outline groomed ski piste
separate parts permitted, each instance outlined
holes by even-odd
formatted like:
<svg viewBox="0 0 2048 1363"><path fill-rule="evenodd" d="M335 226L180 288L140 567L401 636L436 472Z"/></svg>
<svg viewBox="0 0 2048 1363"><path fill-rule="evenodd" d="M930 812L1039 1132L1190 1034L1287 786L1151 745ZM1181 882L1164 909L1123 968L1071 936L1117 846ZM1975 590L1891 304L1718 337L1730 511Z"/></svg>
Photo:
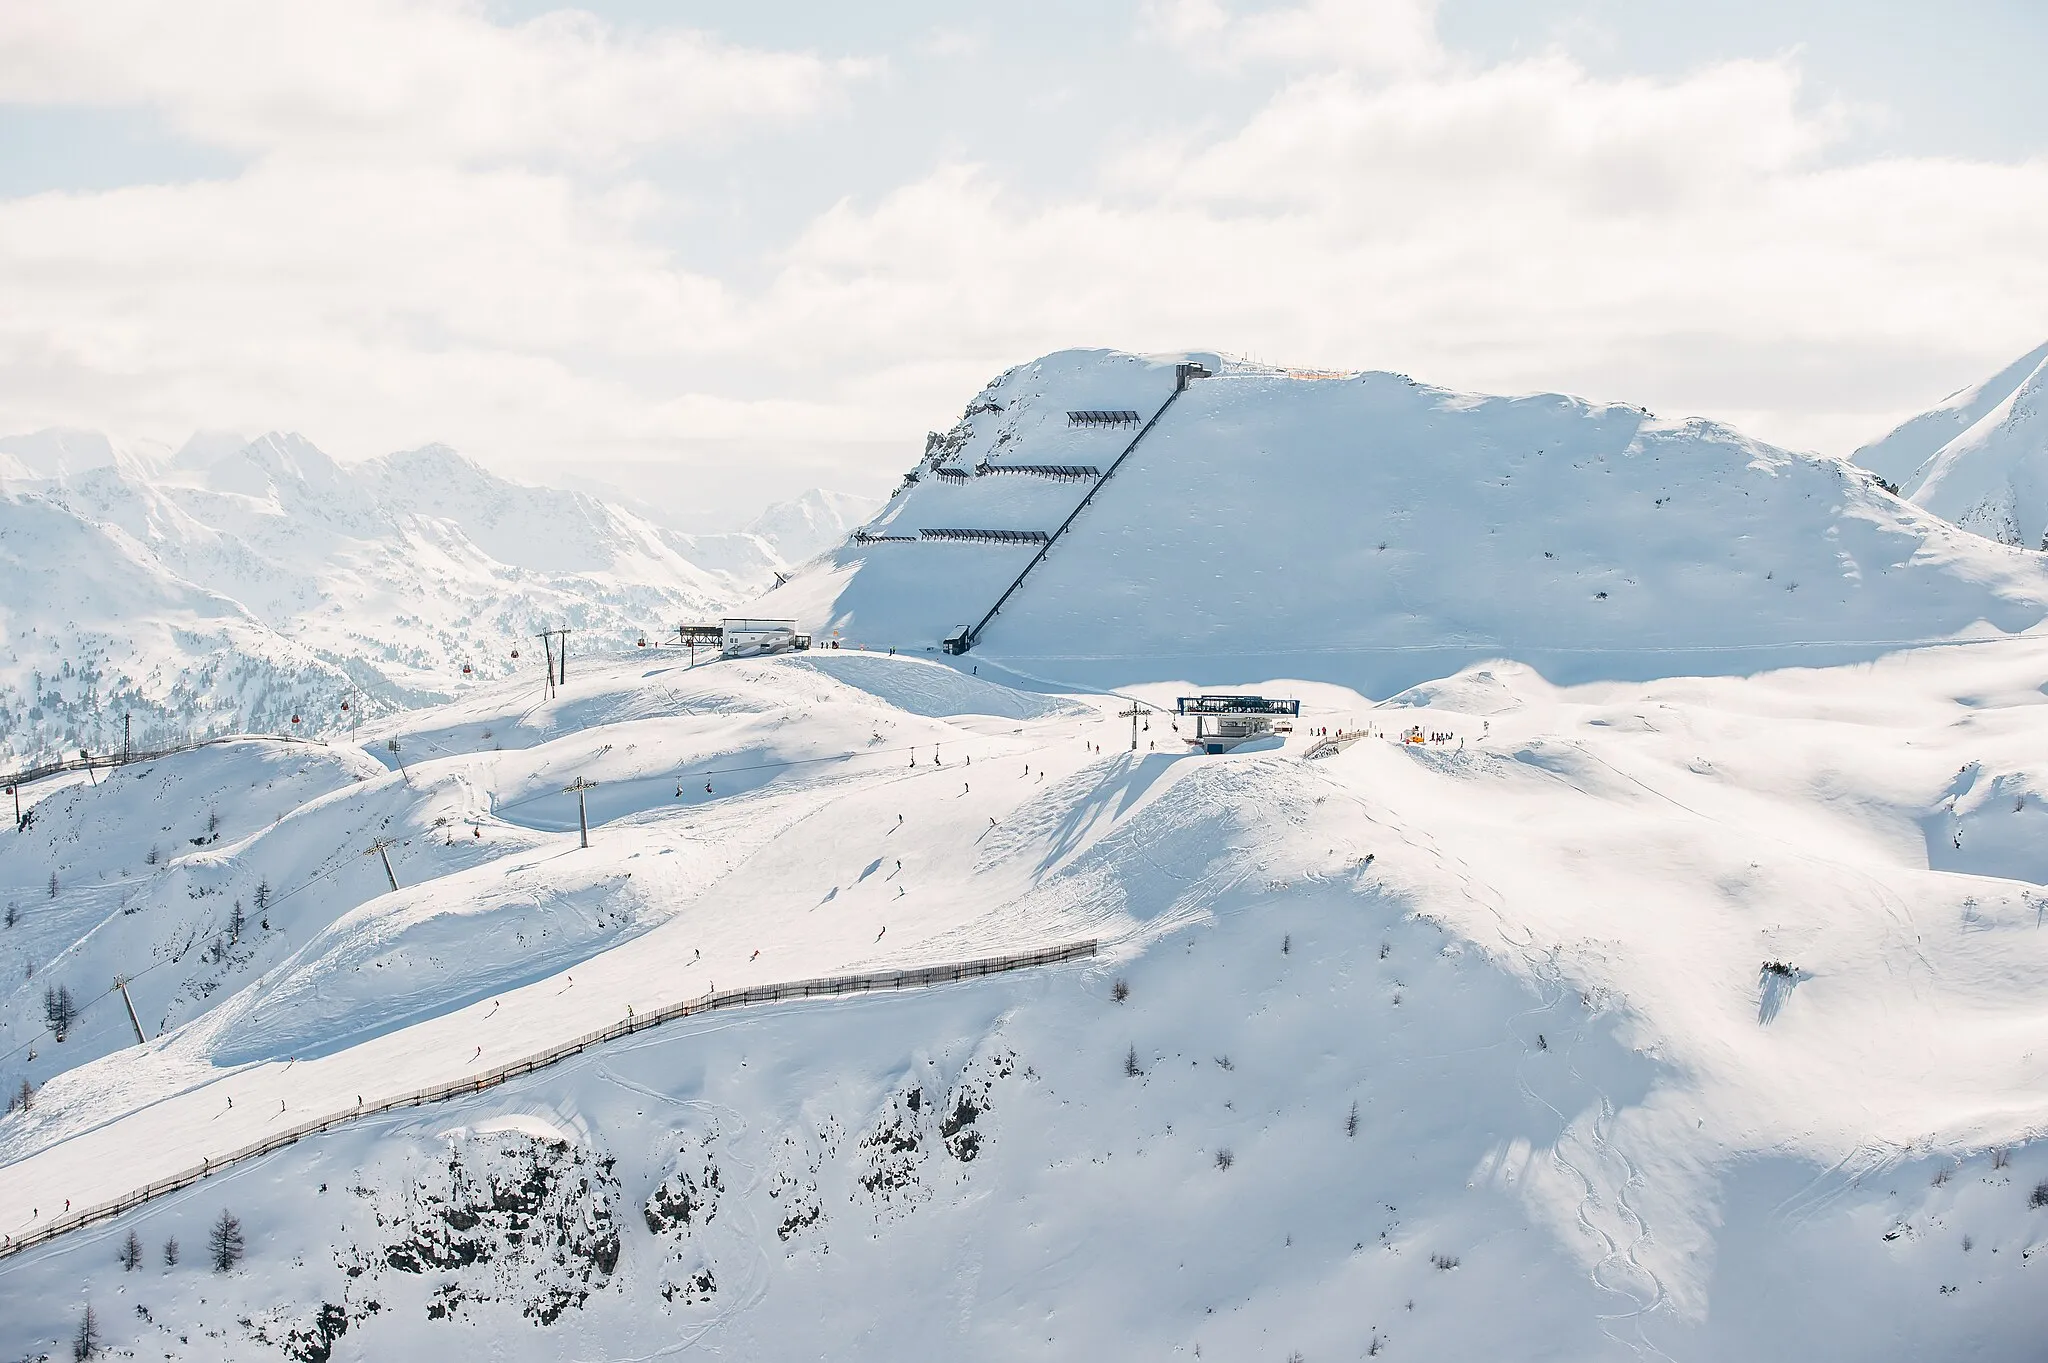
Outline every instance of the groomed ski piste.
<svg viewBox="0 0 2048 1363"><path fill-rule="evenodd" d="M1647 440L1642 413L1532 398L1519 409L1609 442L1538 479L1513 441L1419 443L1396 474L1365 444L1331 454L1332 436L1253 444L1269 501L1240 500L1176 420L1236 382L1288 429L1290 402L1339 406L1389 380L1221 374L1190 386L963 657L923 652L998 596L1036 549L950 539L849 544L769 596L840 649L704 664L642 653L581 668L551 700L510 684L387 721L350 746L221 745L63 788L0 847L7 1084L31 1080L33 1105L0 1121L0 1231L15 1237L329 1113L336 1128L0 1260L0 1356L59 1356L90 1302L110 1347L164 1358L384 1358L452 1348L500 1358L1191 1357L2019 1357L2039 1335L2038 1248L2048 1244L2048 1047L2036 994L2048 960L2048 664L2042 559L1950 528L1847 468L1712 432ZM916 990L684 1016L445 1103L349 1116L712 992L998 956L1095 941L1086 960ZM911 483L872 526L1051 529L1088 486L988 474ZM1299 697L1295 731L1218 756L1190 754L1165 710L1199 690ZM1064 356L1095 388L1043 387L1058 439L1011 436L1018 463L1082 466L1065 410L1121 409L1124 372L1172 382L1172 362ZM1386 518L1483 499L1510 473L1552 500L1418 532L1392 585L1369 578ZM1423 392L1411 431L1448 430L1499 401ZM241 1218L248 1256L225 1275L206 1264L207 1227L225 1207ZM44 1032L46 990L67 983L82 1008L60 1043ZM1510 625L1553 650L1535 666L1487 633ZM1554 528L1573 496L1604 541ZM1342 497L1315 490L1347 458L1359 471ZM1365 736L1310 759L1320 730ZM1359 524L1319 539L1341 501Z"/></svg>

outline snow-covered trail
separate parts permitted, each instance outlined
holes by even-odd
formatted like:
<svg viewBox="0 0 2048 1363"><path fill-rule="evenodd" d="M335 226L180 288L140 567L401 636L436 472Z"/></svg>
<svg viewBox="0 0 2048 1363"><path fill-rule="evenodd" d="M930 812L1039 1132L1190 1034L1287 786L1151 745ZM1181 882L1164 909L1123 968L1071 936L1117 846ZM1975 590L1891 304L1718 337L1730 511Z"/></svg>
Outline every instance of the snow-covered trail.
<svg viewBox="0 0 2048 1363"><path fill-rule="evenodd" d="M365 1347L410 1348L417 1328L318 1279L347 1253L299 1230L277 1171L420 1159L449 1123L543 1122L572 1154L521 1145L515 1159L618 1161L622 1258L558 1355L643 1358L714 1349L765 1357L912 1347L1034 1358L1102 1339L1258 1354L1290 1320L1303 1350L1363 1352L1378 1337L1495 1353L1536 1332L1585 1358L1705 1358L1700 1340L1756 1342L1761 1298L1731 1297L1731 1244L1808 1274L1885 1217L1923 1237L1869 1281L1953 1273L1931 1236L1966 1207L1990 1290L2006 1294L2033 1243L2024 1198L2048 1114L2034 985L2048 959L2042 930L2048 645L2023 641L1905 653L1871 667L1560 689L1508 663L1470 670L1379 703L1327 684L1257 683L1305 701L1296 739L1217 758L1130 748L1120 697L1035 698L929 662L847 654L645 675L621 667L541 711L525 699L421 718L439 752L337 790L224 848L256 860L271 839L357 838L369 808L390 817L408 887L394 895L336 889L315 929L178 1030L50 1078L33 1113L0 1126L0 1229L25 1226L308 1116L470 1073L708 989L983 954L1086 935L1112 943L1100 966L940 990L931 1002L846 1000L679 1022L403 1122L382 1116L212 1179L308 1261L291 1300L343 1303ZM1921 1175L1929 1159L1968 1169L1993 1145L2021 1150L1962 1202ZM580 849L564 784L582 774L612 793ZM716 1219L630 1229L655 1189ZM769 774L676 793L675 773L739 765L743 753ZM1364 726L1381 735L1307 762L1308 729ZM65 1260L61 1242L0 1266L0 1283L26 1284ZM910 1302L917 1340L892 1336L877 1301ZM1842 1170L1801 1198L1785 1170ZM375 1299L388 1306L425 1285L386 1277ZM1791 966L1772 1014L1760 967ZM135 1216L169 1226L190 1195ZM1138 1306L1104 1284L1159 1283ZM975 1122L991 1164L954 1139ZM1774 1217L1797 1243L1759 1248ZM1392 743L1412 723L1448 742ZM384 1233L347 1217L349 1243Z"/></svg>
<svg viewBox="0 0 2048 1363"><path fill-rule="evenodd" d="M1060 906L1008 913L1055 855L1019 842L991 866L987 835L1007 823L1029 824L1072 802L1132 806L1123 760L1096 753L1103 725L1094 710L1072 705L1060 717L925 726L919 734L941 740L810 767L781 767L778 780L682 803L626 782L626 804L593 821L593 846L579 849L574 831L521 839L515 826L485 817L483 844L503 854L366 903L208 1015L148 1046L118 1051L45 1087L39 1124L8 1133L0 1176L0 1225L18 1234L63 1206L95 1203L297 1123L481 1072L640 1013L720 989L1024 950L1099 929L1103 915ZM355 977L391 966L389 901L486 900L535 877L542 886L584 886L658 901L662 912L617 944L493 987L474 926L458 917L443 951L469 954L470 999L414 1019L366 1020ZM504 754L453 755L410 764L407 789L430 794L459 781L508 780ZM1059 816L1060 855L1072 856L1114 822ZM213 1068L218 1056L267 1052L277 1058ZM543 772L553 760L545 744L526 753Z"/></svg>

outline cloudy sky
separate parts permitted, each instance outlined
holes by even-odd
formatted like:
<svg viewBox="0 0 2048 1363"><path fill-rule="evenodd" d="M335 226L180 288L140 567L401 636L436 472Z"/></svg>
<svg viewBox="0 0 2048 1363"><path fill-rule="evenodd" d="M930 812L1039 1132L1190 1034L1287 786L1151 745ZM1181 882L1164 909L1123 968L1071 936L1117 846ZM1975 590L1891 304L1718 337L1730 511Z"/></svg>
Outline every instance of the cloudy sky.
<svg viewBox="0 0 2048 1363"><path fill-rule="evenodd" d="M196 428L296 429L345 459L440 439L518 477L601 480L677 503L709 525L811 484L878 492L997 370L1055 347L1210 348L1301 366L1396 369L1439 384L1499 391L1557 390L1722 418L1782 443L1842 453L2048 337L2048 10L2034 0L1566 0L1052 0L979 6L924 0L607 0L571 11L540 1L13 0L0 6L0 434L64 424L177 444Z"/></svg>

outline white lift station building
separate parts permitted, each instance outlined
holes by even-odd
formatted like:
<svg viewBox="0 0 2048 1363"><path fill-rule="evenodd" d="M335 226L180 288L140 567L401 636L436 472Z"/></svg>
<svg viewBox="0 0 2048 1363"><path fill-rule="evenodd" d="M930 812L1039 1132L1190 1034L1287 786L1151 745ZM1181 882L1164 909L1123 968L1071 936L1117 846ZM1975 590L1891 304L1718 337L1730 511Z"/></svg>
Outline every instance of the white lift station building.
<svg viewBox="0 0 2048 1363"><path fill-rule="evenodd" d="M1203 695L1177 698L1176 714L1195 717L1195 732L1191 741L1208 753L1221 754L1251 740L1276 733L1275 719L1298 717L1300 700L1243 695Z"/></svg>

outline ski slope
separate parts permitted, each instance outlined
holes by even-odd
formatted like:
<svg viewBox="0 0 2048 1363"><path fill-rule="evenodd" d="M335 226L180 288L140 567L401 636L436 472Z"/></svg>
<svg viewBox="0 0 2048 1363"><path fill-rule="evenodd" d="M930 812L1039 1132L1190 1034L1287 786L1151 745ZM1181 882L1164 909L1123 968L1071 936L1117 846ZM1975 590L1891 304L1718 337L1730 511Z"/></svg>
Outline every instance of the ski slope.
<svg viewBox="0 0 2048 1363"><path fill-rule="evenodd" d="M268 865L266 844L329 842L350 867L297 894L292 926L166 1036L44 1077L35 1108L0 1125L0 1223L16 1229L334 1106L448 1078L706 989L1085 936L1120 941L1109 962L895 999L809 1005L675 1024L447 1108L386 1116L232 1171L104 1227L0 1262L10 1350L61 1334L78 1293L147 1305L121 1337L154 1350L183 1333L216 1356L266 1357L333 1303L363 1356L425 1349L454 1330L478 1349L629 1358L688 1344L771 1357L920 1348L1039 1358L1102 1346L1315 1351L1513 1352L1522 1338L1569 1357L1793 1357L1825 1344L1873 1358L1972 1341L1996 1355L2033 1329L2026 1261L2042 1233L2028 1190L2047 1174L2031 982L2048 962L2039 928L2045 645L2028 641L1907 652L1872 667L1563 688L1502 662L1385 700L1303 681L1303 725L1376 731L1336 757L1305 763L1299 748L1190 758L1156 717L1133 755L1114 700L1015 692L928 662L863 654L605 670L546 704L480 695L394 730L409 768L354 781L362 757L304 770L306 803L260 830L222 825L230 877ZM111 1251L129 1225L194 1246L218 1204L241 1210L257 1247L246 1272L199 1287L196 1267L126 1276ZM555 1219L541 1250L491 1221L459 1252L439 1208L518 1183ZM559 787L576 774L602 782L587 852ZM397 835L398 894L353 845L373 826ZM132 921L159 922L198 869L174 864ZM79 825L132 796L119 780L67 794ZM1774 1280L1832 1283L1785 1310ZM1415 748L1386 738L1415 724L1453 740ZM16 845L4 863L10 884L41 871Z"/></svg>
<svg viewBox="0 0 2048 1363"><path fill-rule="evenodd" d="M2048 960L2048 660L2041 557L1955 528L1847 465L1781 453L1721 429L1566 399L1461 397L1383 374L1319 379L1230 365L1178 395L1151 434L1067 422L1068 410L1159 410L1184 360L1067 351L999 379L862 534L761 599L820 631L810 654L694 665L669 649L577 665L558 694L495 680L327 745L225 744L63 788L0 848L0 893L21 911L0 934L0 1082L34 1102L0 1119L0 1235L15 1237L310 1121L338 1126L0 1262L0 1356L56 1354L91 1301L114 1348L177 1359L406 1357L451 1348L497 1358L1529 1357L1684 1360L2023 1356L2039 1333L2034 1257L2048 1244L2048 1044L2035 994ZM685 1016L435 1107L355 1115L712 992L1032 950L1096 940L1093 959L911 993ZM1220 757L1190 754L1167 712L1177 696L1216 686L1302 700L1294 731ZM1036 549L893 534L1056 526L1093 484L994 467L1106 467L1131 454L964 658L925 651L997 598ZM207 1223L227 1207L243 1218L250 1257L225 1276L200 1263ZM64 983L85 1006L60 1043L44 1029L44 991ZM113 976L123 975L151 1036L137 1045ZM115 1254L132 1229L149 1255L133 1272ZM1334 756L1307 756L1324 730L1354 736Z"/></svg>

